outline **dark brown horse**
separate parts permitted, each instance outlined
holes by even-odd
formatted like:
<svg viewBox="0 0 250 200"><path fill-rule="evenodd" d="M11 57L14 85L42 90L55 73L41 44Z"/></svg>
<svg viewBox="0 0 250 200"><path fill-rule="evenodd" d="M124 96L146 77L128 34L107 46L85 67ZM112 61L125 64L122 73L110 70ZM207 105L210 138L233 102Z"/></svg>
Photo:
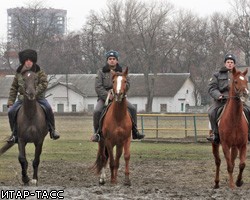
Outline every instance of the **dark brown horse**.
<svg viewBox="0 0 250 200"><path fill-rule="evenodd" d="M247 100L248 94L248 84L246 76L247 72L247 68L243 73L239 71L234 67L232 70L232 75L228 99L223 113L219 122L219 132L220 140L227 165L227 169L229 176L229 185L232 190L235 186L233 179L233 172L235 164L235 160L239 151L239 160L240 158L239 167L239 173L235 184L239 187L243 184L242 177L243 171L245 167L246 156L248 140L248 126L246 118L243 112L243 102ZM213 150L213 154L215 159L216 169L215 184L214 188L219 188L219 175L221 160L219 154L219 144L212 143Z"/></svg>
<svg viewBox="0 0 250 200"><path fill-rule="evenodd" d="M127 81L128 67L126 70L122 73L118 73L112 72L113 86L113 90L114 98L103 120L102 131L102 138L99 144L97 159L95 163L95 167L99 175L101 171L101 175L99 181L100 184L104 184L106 175L105 174L105 168L109 158L111 177L111 183L116 184L117 182L117 176L119 165L119 161L124 149L125 169L125 176L124 185L131 185L129 177L129 171L130 149L131 137L132 123L127 107L126 92L127 90L126 85ZM113 154L113 149L116 145L116 155Z"/></svg>
<svg viewBox="0 0 250 200"><path fill-rule="evenodd" d="M30 180L27 174L28 163L26 157L26 152L25 148L27 143L34 143L35 147L35 156L33 162L33 176L32 183L37 185L38 179L38 168L40 161L40 157L42 150L44 139L48 132L48 130L46 122L45 113L42 108L36 100L36 84L37 78L36 73L30 71L26 71L23 75L24 82L25 86L24 97L22 105L17 115L17 126L18 144L19 154L18 158L21 165L22 171L22 180L25 185L28 185ZM0 150L0 155L7 151L10 147L14 145L13 143L6 143Z"/></svg>

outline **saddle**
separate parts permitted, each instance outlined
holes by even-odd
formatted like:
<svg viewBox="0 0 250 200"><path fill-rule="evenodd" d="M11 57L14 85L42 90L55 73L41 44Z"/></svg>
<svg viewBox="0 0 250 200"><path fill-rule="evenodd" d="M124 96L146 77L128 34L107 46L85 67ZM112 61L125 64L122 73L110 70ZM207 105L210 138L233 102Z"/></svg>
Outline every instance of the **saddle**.
<svg viewBox="0 0 250 200"><path fill-rule="evenodd" d="M225 107L225 105L223 106L218 108L217 112L216 113L216 121L218 124L221 118L223 113L224 113L226 105ZM243 111L243 115L247 122L247 124L249 124L249 120L248 119L246 116L246 114L244 110Z"/></svg>
<svg viewBox="0 0 250 200"><path fill-rule="evenodd" d="M218 108L217 112L216 113L216 122L218 123L220 121L221 117L224 112L225 108L225 104L224 106Z"/></svg>
<svg viewBox="0 0 250 200"><path fill-rule="evenodd" d="M22 104L21 104L19 105L18 105L14 112L14 117L13 121L14 123L13 124L15 129L16 129L16 125L17 121L16 123L17 117L17 115L19 111L22 106ZM39 103L39 104L43 110L45 114L46 117L48 114L47 110L46 109L44 105L43 107L43 105ZM47 123L47 120L46 121Z"/></svg>
<svg viewBox="0 0 250 200"><path fill-rule="evenodd" d="M97 134L98 132L101 136L102 125L103 119L105 115L106 114L108 109L110 106L112 102L113 101L109 101L110 95L112 94L113 96L113 91L112 89L108 91L108 94L105 102L104 107L101 114L99 122L99 129L97 130Z"/></svg>
<svg viewBox="0 0 250 200"><path fill-rule="evenodd" d="M18 105L15 111L15 115L14 113L16 119L18 112L20 109L22 105L21 103L20 105ZM46 117L47 115L47 111L45 107L46 106L44 106L41 104L39 104L45 113Z"/></svg>
<svg viewBox="0 0 250 200"><path fill-rule="evenodd" d="M101 137L102 133L101 135L102 131L102 127L104 116L106 115L107 111L110 106L112 102L111 102L106 105L104 107L101 114L99 122L99 129L97 131L98 135L99 133Z"/></svg>

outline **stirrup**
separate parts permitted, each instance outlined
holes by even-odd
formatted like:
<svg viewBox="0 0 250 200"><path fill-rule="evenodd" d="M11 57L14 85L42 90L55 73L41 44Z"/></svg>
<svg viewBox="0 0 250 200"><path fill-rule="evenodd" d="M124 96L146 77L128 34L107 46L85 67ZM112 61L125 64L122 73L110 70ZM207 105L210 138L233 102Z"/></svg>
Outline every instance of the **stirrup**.
<svg viewBox="0 0 250 200"><path fill-rule="evenodd" d="M56 140L60 138L60 135L55 132L57 131L54 130L50 132L50 138L54 140Z"/></svg>
<svg viewBox="0 0 250 200"><path fill-rule="evenodd" d="M142 139L146 136L144 134L140 134L138 130L133 131L135 132L132 131L132 138L135 139Z"/></svg>
<svg viewBox="0 0 250 200"><path fill-rule="evenodd" d="M213 134L208 137L206 139L211 142L215 144L220 144L220 142L219 135L217 134Z"/></svg>
<svg viewBox="0 0 250 200"><path fill-rule="evenodd" d="M93 142L99 142L101 139L100 135L97 133L96 133L92 135L91 140Z"/></svg>
<svg viewBox="0 0 250 200"><path fill-rule="evenodd" d="M7 142L10 143L14 143L18 140L17 139L14 135L12 135L8 138Z"/></svg>
<svg viewBox="0 0 250 200"><path fill-rule="evenodd" d="M213 134L206 138L208 141L213 142L214 141L214 137Z"/></svg>

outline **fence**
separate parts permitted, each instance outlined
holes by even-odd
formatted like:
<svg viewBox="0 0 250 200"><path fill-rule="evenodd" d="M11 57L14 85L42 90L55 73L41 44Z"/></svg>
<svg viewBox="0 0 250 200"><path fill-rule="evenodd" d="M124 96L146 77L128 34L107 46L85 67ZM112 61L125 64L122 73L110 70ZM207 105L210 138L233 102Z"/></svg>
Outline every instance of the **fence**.
<svg viewBox="0 0 250 200"><path fill-rule="evenodd" d="M181 135L182 139L183 137L187 138L190 134L194 137L194 141L197 142L198 134L198 132L203 132L205 136L206 135L208 134L208 117L207 113L171 113L167 114L139 114L137 115L139 120L140 120L142 133L144 133L148 131L155 131L155 139L159 141L159 133L162 132L170 131L175 134L176 137L176 132L181 132L185 135ZM180 135L178 136L177 137L180 137Z"/></svg>

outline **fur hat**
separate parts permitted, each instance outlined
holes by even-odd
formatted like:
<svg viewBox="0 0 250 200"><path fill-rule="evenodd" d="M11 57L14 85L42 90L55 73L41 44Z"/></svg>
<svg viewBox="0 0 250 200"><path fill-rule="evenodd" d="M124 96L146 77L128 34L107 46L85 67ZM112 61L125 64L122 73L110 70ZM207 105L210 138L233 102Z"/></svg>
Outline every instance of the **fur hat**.
<svg viewBox="0 0 250 200"><path fill-rule="evenodd" d="M230 53L229 53L225 55L224 64L228 59L229 61L229 59L234 61L234 63L236 63L236 59L234 55Z"/></svg>
<svg viewBox="0 0 250 200"><path fill-rule="evenodd" d="M118 61L119 53L117 51L111 50L107 52L106 55L106 57L107 61L109 57L115 57Z"/></svg>
<svg viewBox="0 0 250 200"><path fill-rule="evenodd" d="M29 49L25 49L27 50L24 50L20 52L19 53L19 60L21 64L24 64L26 60L30 59L33 63L36 63L37 61L37 52L35 50Z"/></svg>

